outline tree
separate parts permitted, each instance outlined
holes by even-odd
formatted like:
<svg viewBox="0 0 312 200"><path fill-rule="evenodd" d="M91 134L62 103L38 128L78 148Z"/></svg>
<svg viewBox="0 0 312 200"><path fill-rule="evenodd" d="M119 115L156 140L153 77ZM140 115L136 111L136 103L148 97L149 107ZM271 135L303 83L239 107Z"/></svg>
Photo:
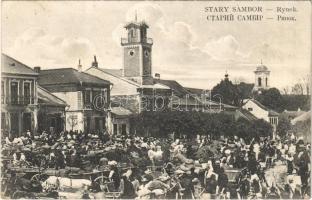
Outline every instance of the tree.
<svg viewBox="0 0 312 200"><path fill-rule="evenodd" d="M255 84L250 84L243 82L240 83L236 85L238 93L239 106L242 106L243 104L243 100L246 99L250 98L252 96L252 92L254 85Z"/></svg>
<svg viewBox="0 0 312 200"><path fill-rule="evenodd" d="M258 94L255 96L256 100L257 100L262 104L270 109L280 112L281 112L284 110L283 105L284 104L282 96L277 88L271 88L267 90L263 90L260 94Z"/></svg>
<svg viewBox="0 0 312 200"><path fill-rule="evenodd" d="M238 106L236 105L239 105L238 91L236 86L227 78L226 78L223 80L212 89L212 99L214 100L219 97L216 96L222 97L221 98L222 103Z"/></svg>
<svg viewBox="0 0 312 200"><path fill-rule="evenodd" d="M292 88L292 94L301 95L303 95L304 91L303 85L299 83L296 83Z"/></svg>
<svg viewBox="0 0 312 200"><path fill-rule="evenodd" d="M258 119L253 122L250 129L250 135L255 138L259 137L263 137L272 136L273 131L273 127L267 122L262 119Z"/></svg>

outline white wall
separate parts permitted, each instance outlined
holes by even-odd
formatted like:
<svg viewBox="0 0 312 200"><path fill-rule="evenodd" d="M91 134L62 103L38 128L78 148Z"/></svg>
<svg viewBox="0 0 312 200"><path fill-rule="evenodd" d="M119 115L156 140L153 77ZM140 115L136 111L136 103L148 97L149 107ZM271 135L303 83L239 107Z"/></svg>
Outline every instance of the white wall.
<svg viewBox="0 0 312 200"><path fill-rule="evenodd" d="M263 109L256 104L250 100L242 107L247 110L251 113L256 117L259 119L262 119L268 122L269 122L269 118L268 116L269 112ZM247 108L252 108L252 111L251 111Z"/></svg>
<svg viewBox="0 0 312 200"><path fill-rule="evenodd" d="M70 111L74 111L78 110L78 93L77 91L75 92L60 92L52 93L56 96L63 100L69 105L70 105L69 110Z"/></svg>
<svg viewBox="0 0 312 200"><path fill-rule="evenodd" d="M74 132L76 130L81 131L79 130L84 131L84 122L83 113L81 112L66 112L66 130L68 131L72 130L72 127L71 122L73 121L71 117L72 115L77 116L77 126L76 124L73 128Z"/></svg>
<svg viewBox="0 0 312 200"><path fill-rule="evenodd" d="M122 130L122 124L126 124L126 131L128 135L130 132L130 125L129 118L116 118L112 116L112 112L111 114L110 112L107 118L107 125L106 123L108 133L112 135L113 133L114 135L114 129L113 131L114 125L115 124L117 124L117 134L120 135Z"/></svg>
<svg viewBox="0 0 312 200"><path fill-rule="evenodd" d="M94 68L91 68L86 71L85 72L95 76L102 79L109 81L113 84L113 87L110 93L111 96L120 95L133 95L137 94L137 88L139 87L128 82L109 74L105 73L98 69Z"/></svg>

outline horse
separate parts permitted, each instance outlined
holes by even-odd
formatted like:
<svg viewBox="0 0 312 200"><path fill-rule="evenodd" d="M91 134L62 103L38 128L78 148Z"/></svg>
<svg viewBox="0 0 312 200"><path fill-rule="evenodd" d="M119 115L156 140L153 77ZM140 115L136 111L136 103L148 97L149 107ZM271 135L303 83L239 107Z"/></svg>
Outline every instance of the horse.
<svg viewBox="0 0 312 200"><path fill-rule="evenodd" d="M78 190L84 187L85 186L91 187L92 182L90 180L84 179L74 179L59 177L53 176L51 176L48 178L41 184L44 189L50 188L51 186L53 187L57 186L56 187L60 189L64 189L69 188L74 190L76 189Z"/></svg>

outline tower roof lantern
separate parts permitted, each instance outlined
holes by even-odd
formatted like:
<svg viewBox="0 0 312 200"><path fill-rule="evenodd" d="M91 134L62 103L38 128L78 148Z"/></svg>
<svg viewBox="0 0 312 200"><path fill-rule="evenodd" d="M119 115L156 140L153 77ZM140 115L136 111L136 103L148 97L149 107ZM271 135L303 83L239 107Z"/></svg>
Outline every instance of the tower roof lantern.
<svg viewBox="0 0 312 200"><path fill-rule="evenodd" d="M261 60L261 64L258 66L257 67L255 71L256 72L269 72L268 68L263 64L262 59Z"/></svg>
<svg viewBox="0 0 312 200"><path fill-rule="evenodd" d="M265 65L261 65L257 67L256 70L257 71L268 71L268 69Z"/></svg>

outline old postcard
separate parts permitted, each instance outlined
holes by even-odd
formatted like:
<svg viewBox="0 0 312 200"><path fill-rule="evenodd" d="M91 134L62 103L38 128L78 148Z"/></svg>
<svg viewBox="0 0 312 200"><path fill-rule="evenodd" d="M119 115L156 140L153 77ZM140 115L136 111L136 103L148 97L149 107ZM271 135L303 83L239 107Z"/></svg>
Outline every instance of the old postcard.
<svg viewBox="0 0 312 200"><path fill-rule="evenodd" d="M311 1L119 1L53 1L2 1L1 34L1 198L6 199L311 199L311 194L311 54Z"/></svg>

